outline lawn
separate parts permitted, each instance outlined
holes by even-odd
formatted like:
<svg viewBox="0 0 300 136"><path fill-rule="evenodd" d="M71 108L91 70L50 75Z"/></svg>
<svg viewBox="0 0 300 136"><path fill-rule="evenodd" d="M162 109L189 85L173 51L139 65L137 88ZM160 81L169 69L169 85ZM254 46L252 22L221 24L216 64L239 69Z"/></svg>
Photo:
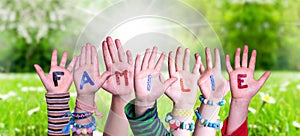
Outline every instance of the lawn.
<svg viewBox="0 0 300 136"><path fill-rule="evenodd" d="M0 116L1 114L0 123L0 136L27 135L46 135L47 123L47 113L44 93L45 95L45 90L42 84L36 74L0 74L0 82L1 86L0 95ZM250 105L253 109L249 113L249 135L300 135L299 125L300 121L300 109L297 108L300 103L300 72L273 72L270 78L260 92L266 93L275 99L275 104L264 103L258 93L253 99ZM97 127L98 131L103 132L104 125L110 106L111 95L102 90L97 93L96 100L101 113L103 113L104 117L103 119L97 121L98 126ZM171 102L165 95L158 100L158 107L159 117L163 120L167 112L171 112L172 106ZM228 116L230 93L225 98L227 102L226 106L221 108L220 116L223 121ZM73 85L70 91L71 95L70 105L72 110L74 106L76 95L74 85ZM199 101L197 101L196 106L199 106ZM252 112L254 108L256 112ZM221 135L219 131L217 135ZM257 72L259 76L261 73Z"/></svg>

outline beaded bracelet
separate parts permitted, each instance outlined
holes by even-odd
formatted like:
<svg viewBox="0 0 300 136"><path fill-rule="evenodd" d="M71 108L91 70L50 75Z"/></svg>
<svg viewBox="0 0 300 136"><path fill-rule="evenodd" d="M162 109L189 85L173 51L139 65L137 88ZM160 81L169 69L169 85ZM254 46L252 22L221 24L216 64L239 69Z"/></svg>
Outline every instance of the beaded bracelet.
<svg viewBox="0 0 300 136"><path fill-rule="evenodd" d="M184 130L184 129L188 130L192 132L194 131L195 127L194 123L189 123L181 122L177 120L173 119L172 115L170 114L172 113L169 113L166 115L165 122L169 123L170 128L172 128L176 130L179 129L179 128Z"/></svg>
<svg viewBox="0 0 300 136"><path fill-rule="evenodd" d="M82 125L74 122L72 130L73 134L75 132L78 134L83 133L81 134L85 134L89 133L87 134L92 134L92 132L96 130L96 122L94 117L92 117L92 122L90 122L90 123L86 125ZM82 127L82 131L81 129Z"/></svg>
<svg viewBox="0 0 300 136"><path fill-rule="evenodd" d="M70 129L70 127L72 127L72 131L73 133L76 132L78 134L82 133L83 134L92 134L92 132L96 130L96 122L94 117L92 115L92 120L89 124L85 125L79 124L75 122L75 118L72 116L70 119L69 123L65 126L62 130L63 133L67 134ZM82 131L81 129L82 127Z"/></svg>
<svg viewBox="0 0 300 136"><path fill-rule="evenodd" d="M215 103L211 100L205 99L203 95L200 95L199 99L202 103L210 105L215 105L224 106L226 102L227 101L223 98L220 100L222 101L220 101L216 103Z"/></svg>
<svg viewBox="0 0 300 136"><path fill-rule="evenodd" d="M67 113L63 114L63 117L73 117L75 119L84 119L89 117L93 114L90 112L76 112L70 113L72 112L65 112Z"/></svg>
<svg viewBox="0 0 300 136"><path fill-rule="evenodd" d="M199 119L200 124L204 126L205 127L211 127L219 130L220 129L222 128L222 122L219 120L218 119L216 123L209 122L207 119L203 119L201 115L198 110L197 108L195 111L195 115L196 114L198 121Z"/></svg>

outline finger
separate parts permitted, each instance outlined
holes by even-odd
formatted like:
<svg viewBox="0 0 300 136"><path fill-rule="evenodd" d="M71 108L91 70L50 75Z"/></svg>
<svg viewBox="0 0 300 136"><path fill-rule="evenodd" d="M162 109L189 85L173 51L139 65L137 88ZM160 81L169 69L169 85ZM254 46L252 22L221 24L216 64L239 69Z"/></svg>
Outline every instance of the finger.
<svg viewBox="0 0 300 136"><path fill-rule="evenodd" d="M80 59L79 63L80 62L79 66L80 64L80 66L85 65L86 61L85 63L86 57L86 46L83 46L81 50Z"/></svg>
<svg viewBox="0 0 300 136"><path fill-rule="evenodd" d="M145 54L143 58L142 65L142 69L140 70L144 70L148 68L148 63L149 65L148 61L149 62L150 53L150 49L148 48L147 47Z"/></svg>
<svg viewBox="0 0 300 136"><path fill-rule="evenodd" d="M99 74L100 76L98 61L98 54L96 49L95 46L91 46L90 48L91 48L92 64L93 64L94 74L98 76Z"/></svg>
<svg viewBox="0 0 300 136"><path fill-rule="evenodd" d="M253 50L252 53L249 64L249 68L253 70L255 69L256 61L256 50Z"/></svg>
<svg viewBox="0 0 300 136"><path fill-rule="evenodd" d="M240 68L240 53L241 49L239 48L237 48L235 56L235 64L234 62L235 66L235 69Z"/></svg>
<svg viewBox="0 0 300 136"><path fill-rule="evenodd" d="M112 58L112 62L115 63L113 62L118 62L119 60L117 57L117 50L115 46L114 45L113 41L111 37L107 37L106 41L107 41L108 46L111 58Z"/></svg>
<svg viewBox="0 0 300 136"><path fill-rule="evenodd" d="M38 64L34 64L34 67L38 75L41 80L41 81L45 81L45 75L43 70Z"/></svg>
<svg viewBox="0 0 300 136"><path fill-rule="evenodd" d="M164 63L165 53L166 52L163 52L160 57L157 63L156 62L155 71L160 72L163 64Z"/></svg>
<svg viewBox="0 0 300 136"><path fill-rule="evenodd" d="M68 69L68 71L72 72L73 68L74 64L75 66L76 60L79 58L77 56L73 56L73 57L67 69Z"/></svg>
<svg viewBox="0 0 300 136"><path fill-rule="evenodd" d="M176 71L182 70L182 65L183 61L182 54L182 47L178 47L176 52L176 56L175 61L176 62L175 65Z"/></svg>
<svg viewBox="0 0 300 136"><path fill-rule="evenodd" d="M140 55L137 55L135 61L135 75L141 70L140 63Z"/></svg>
<svg viewBox="0 0 300 136"><path fill-rule="evenodd" d="M219 50L220 49L216 48L214 50L214 67L218 69L221 69L221 65L220 58Z"/></svg>
<svg viewBox="0 0 300 136"><path fill-rule="evenodd" d="M112 58L111 58L107 43L108 42L104 41L102 43L102 50L105 64L106 68L106 70L109 70L109 66L112 65Z"/></svg>
<svg viewBox="0 0 300 136"><path fill-rule="evenodd" d="M62 58L60 64L61 67L65 67L65 66L67 59L68 54L65 50L65 52L63 52Z"/></svg>
<svg viewBox="0 0 300 136"><path fill-rule="evenodd" d="M259 89L256 90L255 95L265 83L268 79L270 77L271 73L272 72L268 71L264 73L258 80Z"/></svg>
<svg viewBox="0 0 300 136"><path fill-rule="evenodd" d="M124 50L121 43L119 39L116 39L115 42L118 52L119 61L122 62L126 61L125 58L126 57L125 54Z"/></svg>
<svg viewBox="0 0 300 136"><path fill-rule="evenodd" d="M200 72L202 75L205 71L205 68L201 60L200 68Z"/></svg>
<svg viewBox="0 0 300 136"><path fill-rule="evenodd" d="M51 68L53 66L57 66L57 49L54 49L52 53L51 64Z"/></svg>
<svg viewBox="0 0 300 136"><path fill-rule="evenodd" d="M148 64L149 62L148 66L149 65L148 67L150 68L154 68L155 64L156 63L154 63L156 59L157 53L158 48L155 46L154 46L152 50L152 51Z"/></svg>
<svg viewBox="0 0 300 136"><path fill-rule="evenodd" d="M259 78L258 83L260 88L261 88L269 77L271 73L272 72L268 71L266 72ZM258 91L258 90L257 89L257 91Z"/></svg>
<svg viewBox="0 0 300 136"><path fill-rule="evenodd" d="M201 74L205 72L205 68L203 64L201 56L198 54L200 58L200 72Z"/></svg>
<svg viewBox="0 0 300 136"><path fill-rule="evenodd" d="M132 60L133 61L132 55L130 50L128 50L126 51L127 59L128 64L132 65L133 64Z"/></svg>
<svg viewBox="0 0 300 136"><path fill-rule="evenodd" d="M111 76L111 72L109 71L105 71L100 77L100 82L101 84L102 82L101 87L103 83Z"/></svg>
<svg viewBox="0 0 300 136"><path fill-rule="evenodd" d="M183 70L188 71L190 71L190 51L187 47L185 50L183 65Z"/></svg>
<svg viewBox="0 0 300 136"><path fill-rule="evenodd" d="M172 77L176 71L175 68L174 59L174 55L172 51L170 53L169 51L168 64L169 77Z"/></svg>
<svg viewBox="0 0 300 136"><path fill-rule="evenodd" d="M230 61L230 57L227 53L226 58L226 68L228 72L229 73L233 71Z"/></svg>
<svg viewBox="0 0 300 136"><path fill-rule="evenodd" d="M245 45L244 47L242 59L242 67L243 67L247 68L248 58L248 46Z"/></svg>
<svg viewBox="0 0 300 136"><path fill-rule="evenodd" d="M199 54L195 54L195 59L196 59L193 69L192 73L195 74L196 74L198 70L200 67L201 63L201 59Z"/></svg>
<svg viewBox="0 0 300 136"><path fill-rule="evenodd" d="M164 82L164 90L167 90L171 85L177 81L177 78L173 77L175 78L170 78Z"/></svg>
<svg viewBox="0 0 300 136"><path fill-rule="evenodd" d="M76 63L75 65L75 69L76 71L79 67L80 63L80 56L78 56L75 63Z"/></svg>
<svg viewBox="0 0 300 136"><path fill-rule="evenodd" d="M211 69L212 67L212 62L211 57L210 48L206 47L206 63L207 69Z"/></svg>
<svg viewBox="0 0 300 136"><path fill-rule="evenodd" d="M93 62L92 61L92 57L93 57L91 52L93 51L91 51L92 49L91 50L92 46L90 43L87 43L86 48L86 64L92 64Z"/></svg>

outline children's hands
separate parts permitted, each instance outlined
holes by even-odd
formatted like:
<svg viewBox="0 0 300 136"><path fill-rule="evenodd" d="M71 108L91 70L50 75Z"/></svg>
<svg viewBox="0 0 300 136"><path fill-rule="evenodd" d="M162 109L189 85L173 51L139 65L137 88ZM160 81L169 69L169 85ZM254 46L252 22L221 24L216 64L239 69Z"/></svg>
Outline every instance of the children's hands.
<svg viewBox="0 0 300 136"><path fill-rule="evenodd" d="M178 80L169 87L165 93L174 103L174 107L180 109L191 109L193 108L196 101L197 93L197 81L199 77L199 75L198 70L201 64L201 59L199 55L196 58L196 62L195 64L192 72L190 72L190 52L188 48L185 49L184 57L183 58L182 47L178 47L177 50L176 54L175 63L174 62L174 57L173 52L170 52L169 55L168 63L169 73L170 78L177 78Z"/></svg>
<svg viewBox="0 0 300 136"><path fill-rule="evenodd" d="M134 85L135 89L136 100L135 102L137 106L147 106L152 107L155 102L165 91L169 86L177 80L176 78L171 78L167 80L164 80L162 75L160 72L165 57L165 53L162 53L159 59L155 65L155 61L157 53L157 47L154 47L150 55L150 49L147 49L144 56L142 63L142 65L140 65L140 55L137 55L135 63Z"/></svg>
<svg viewBox="0 0 300 136"><path fill-rule="evenodd" d="M235 99L241 99L245 100L250 101L253 96L255 95L265 82L267 80L271 73L270 71L266 72L257 80L254 79L254 74L256 58L256 50L253 50L252 53L248 67L248 46L244 46L244 49L242 59L242 68L240 65L240 55L241 49L237 47L235 58L235 70L233 70L230 63L230 59L229 55L226 55L226 65L230 80L230 85L232 93L232 98Z"/></svg>
<svg viewBox="0 0 300 136"><path fill-rule="evenodd" d="M229 90L229 82L225 79L223 75L222 75L220 58L219 51L216 47L214 50L214 66L213 66L211 57L211 53L209 48L206 48L206 64L207 68L205 69L203 66L203 64L200 68L201 76L198 81L198 85L203 96L207 99L218 99L222 98L226 95Z"/></svg>
<svg viewBox="0 0 300 136"><path fill-rule="evenodd" d="M100 77L98 62L98 57L97 52L95 47L90 45L88 42L85 47L83 45L80 56L76 63L74 74L74 81L76 88L78 96L83 95L94 95L99 89L110 75L109 71L104 72Z"/></svg>
<svg viewBox="0 0 300 136"><path fill-rule="evenodd" d="M104 83L102 87L107 91L114 95L121 95L119 96L125 95L129 95L132 93L133 89L133 77L134 65L133 67L131 52L128 50L126 53L127 57L126 59L125 53L119 40L115 40L115 46L111 37L107 37L106 41L103 42L102 45L103 54L107 72L108 70L112 74Z"/></svg>
<svg viewBox="0 0 300 136"><path fill-rule="evenodd" d="M57 49L53 50L52 55L50 71L48 74L45 74L42 68L37 64L34 65L35 69L45 88L46 88L47 92L54 93L61 93L68 92L69 89L72 83L73 78L72 77L72 70L74 65L77 58L75 55L67 68L65 68L68 53L66 52L64 52L59 66L57 64Z"/></svg>

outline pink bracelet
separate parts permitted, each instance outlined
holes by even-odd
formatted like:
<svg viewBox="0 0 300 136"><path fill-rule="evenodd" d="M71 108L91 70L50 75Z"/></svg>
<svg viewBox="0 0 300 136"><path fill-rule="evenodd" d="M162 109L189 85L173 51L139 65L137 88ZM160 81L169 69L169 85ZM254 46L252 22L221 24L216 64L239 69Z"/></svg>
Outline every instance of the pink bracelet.
<svg viewBox="0 0 300 136"><path fill-rule="evenodd" d="M95 103L95 101L93 105L93 106L88 105L77 99L76 100L76 108L77 108L84 111L88 112L95 113L95 114L100 120L103 116L103 115L99 113L98 109Z"/></svg>

